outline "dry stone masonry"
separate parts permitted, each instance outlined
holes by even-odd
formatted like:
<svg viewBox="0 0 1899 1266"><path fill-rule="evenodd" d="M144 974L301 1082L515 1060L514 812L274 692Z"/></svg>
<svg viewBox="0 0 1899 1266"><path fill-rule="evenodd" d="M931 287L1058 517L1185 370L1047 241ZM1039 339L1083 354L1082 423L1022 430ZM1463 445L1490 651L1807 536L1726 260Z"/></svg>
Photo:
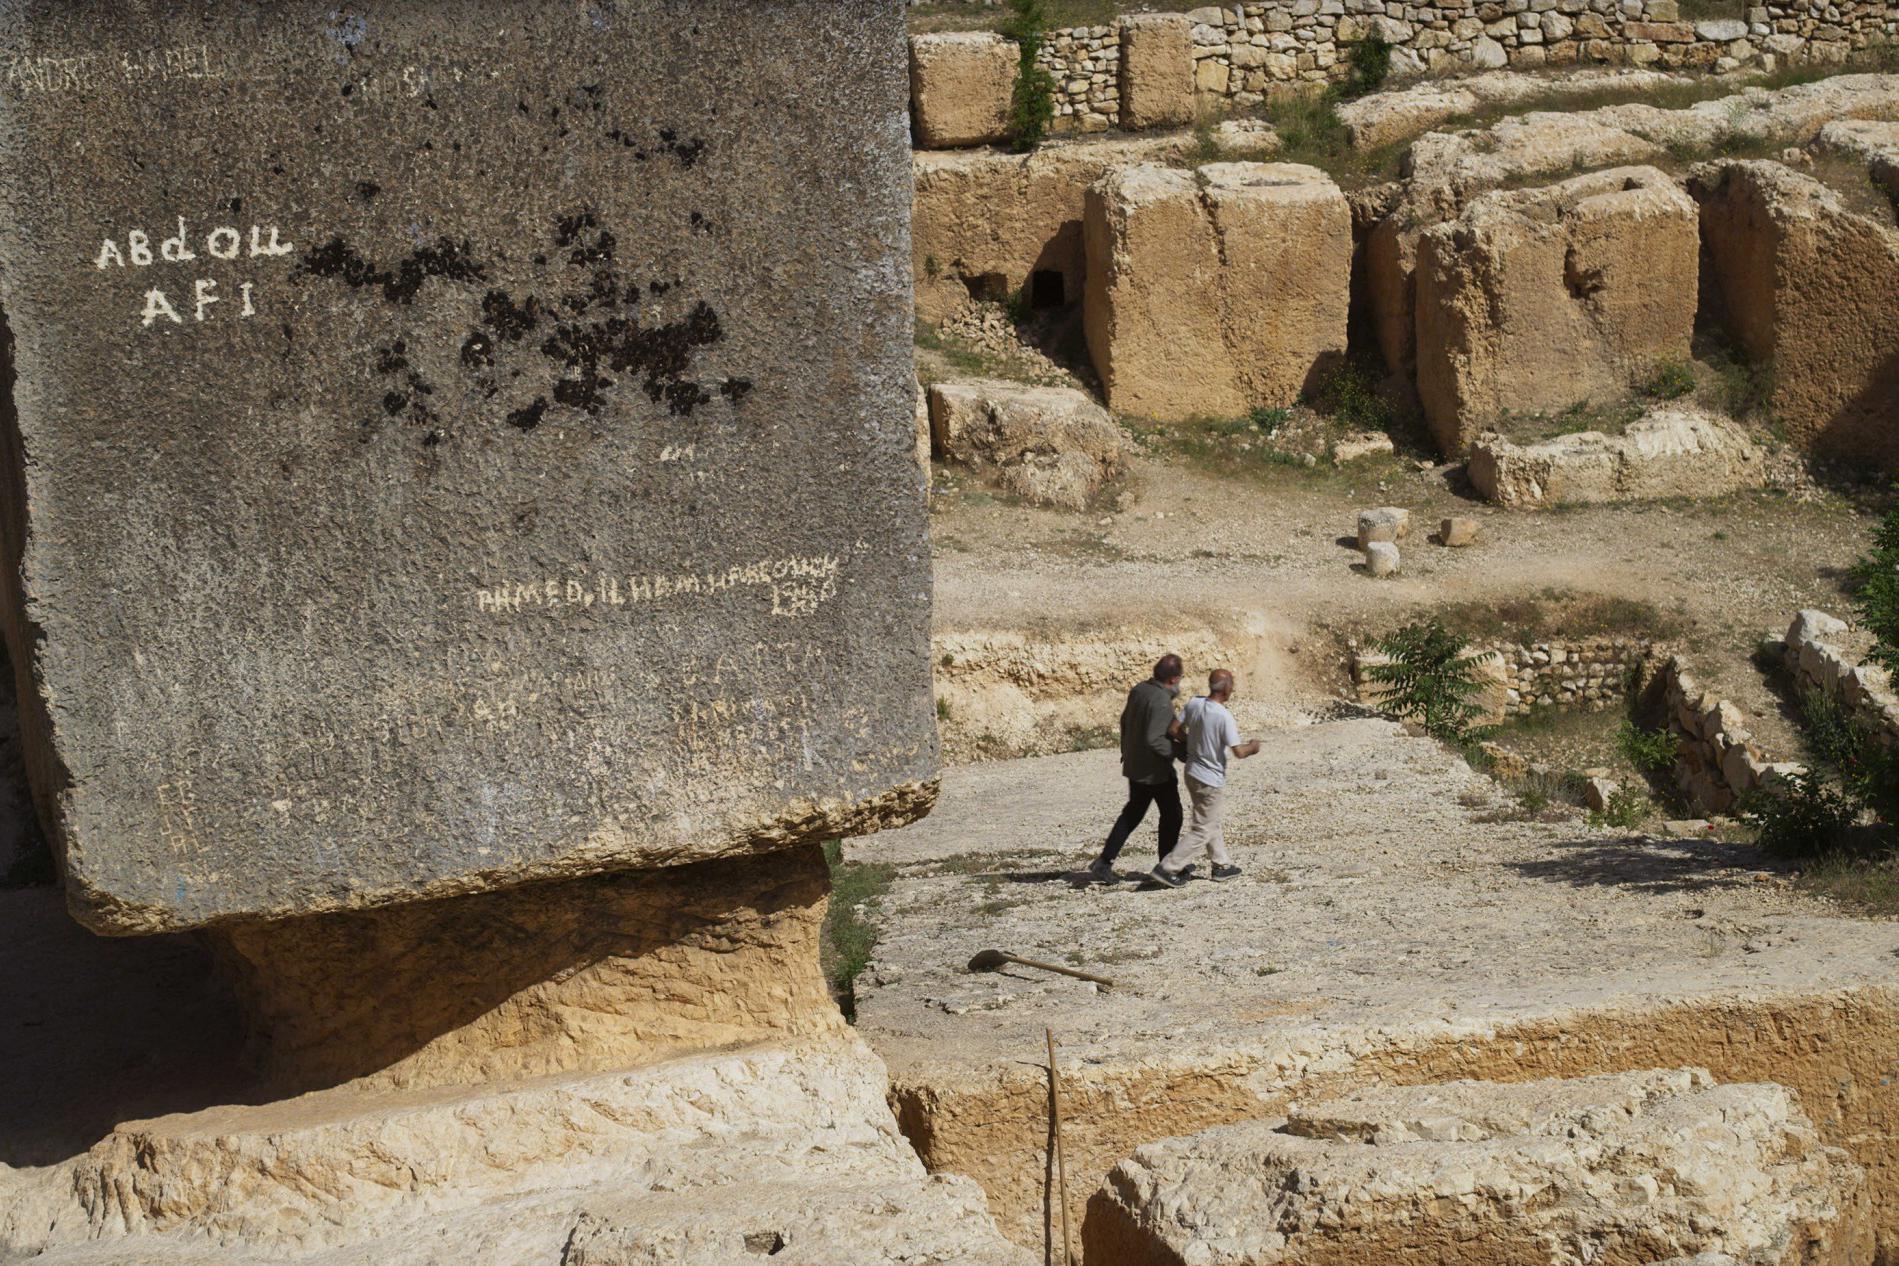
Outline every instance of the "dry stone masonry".
<svg viewBox="0 0 1899 1266"><path fill-rule="evenodd" d="M1796 692L1817 691L1835 703L1846 717L1855 718L1892 741L1899 741L1899 698L1894 695L1890 673L1877 665L1864 664L1844 646L1849 628L1843 621L1817 610L1805 610L1798 613L1776 650Z"/></svg>
<svg viewBox="0 0 1899 1266"><path fill-rule="evenodd" d="M1532 69L1580 64L1726 72L1748 67L1771 70L1790 63L1837 64L1872 43L1899 38L1899 13L1882 0L1798 0L1740 8L1731 16L1684 18L1678 0L1441 0L1437 3L1386 3L1381 0L1278 0L1274 2L1202 7L1181 15L1191 41L1190 91L1202 106L1249 107L1279 92L1344 78L1351 45L1375 37L1389 45L1391 66L1400 72ZM1132 78L1125 69L1127 27L1155 20L1146 14L1052 32L1039 62L1057 84L1057 127L1082 132L1143 125L1138 114L1129 118L1126 105L1147 89L1143 76L1167 79L1152 91L1180 92L1178 59L1144 65Z"/></svg>
<svg viewBox="0 0 1899 1266"><path fill-rule="evenodd" d="M1350 211L1339 187L1315 168L1290 164L1217 162L1192 171L1141 165L1111 172L1088 190L1085 217L1086 265L1084 319L1089 352L1111 409L1168 421L1242 414L1253 408L1287 406L1345 354L1352 244Z"/></svg>
<svg viewBox="0 0 1899 1266"><path fill-rule="evenodd" d="M1616 706L1642 688L1660 652L1654 643L1621 635L1525 643L1507 642L1478 644L1469 652L1477 658L1477 678L1481 688L1475 699L1488 725L1551 707L1597 711ZM1353 647L1350 667L1359 702L1376 708L1383 698L1383 689L1371 678L1368 670L1386 659L1375 651Z"/></svg>
<svg viewBox="0 0 1899 1266"><path fill-rule="evenodd" d="M1699 813L1728 814L1747 796L1772 778L1798 767L1773 761L1755 741L1738 707L1703 690L1677 656L1667 662L1660 673L1661 697L1667 729L1677 741L1673 775L1684 800Z"/></svg>

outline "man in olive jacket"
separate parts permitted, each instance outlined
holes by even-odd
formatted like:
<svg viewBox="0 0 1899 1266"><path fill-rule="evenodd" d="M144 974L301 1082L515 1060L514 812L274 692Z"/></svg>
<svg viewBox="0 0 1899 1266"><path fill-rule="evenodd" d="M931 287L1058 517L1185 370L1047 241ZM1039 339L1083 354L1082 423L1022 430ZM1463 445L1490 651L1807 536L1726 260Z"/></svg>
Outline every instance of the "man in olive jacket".
<svg viewBox="0 0 1899 1266"><path fill-rule="evenodd" d="M1159 855L1163 860L1177 843L1184 818L1174 766L1174 747L1169 731L1175 720L1174 702L1184 670L1180 656L1170 653L1158 660L1152 678L1131 689L1119 723L1122 769L1129 786L1128 800L1112 827L1100 857L1088 868L1091 877L1102 884L1120 881L1112 865L1134 829L1142 822L1150 803L1159 807Z"/></svg>

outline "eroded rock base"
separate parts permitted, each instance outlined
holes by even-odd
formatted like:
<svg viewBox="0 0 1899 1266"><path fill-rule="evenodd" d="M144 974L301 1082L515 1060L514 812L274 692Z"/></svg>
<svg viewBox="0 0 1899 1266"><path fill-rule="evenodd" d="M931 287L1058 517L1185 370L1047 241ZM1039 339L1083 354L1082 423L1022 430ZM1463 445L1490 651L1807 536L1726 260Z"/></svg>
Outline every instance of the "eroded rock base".
<svg viewBox="0 0 1899 1266"><path fill-rule="evenodd" d="M746 1042L833 1033L840 1022L821 975L817 952L828 884L820 847L813 845L749 858L552 883L388 909L245 926L207 934L231 972L256 1033L254 1044L270 1085L296 1091L359 1079L396 1087L467 1084L645 1064L680 1054Z"/></svg>

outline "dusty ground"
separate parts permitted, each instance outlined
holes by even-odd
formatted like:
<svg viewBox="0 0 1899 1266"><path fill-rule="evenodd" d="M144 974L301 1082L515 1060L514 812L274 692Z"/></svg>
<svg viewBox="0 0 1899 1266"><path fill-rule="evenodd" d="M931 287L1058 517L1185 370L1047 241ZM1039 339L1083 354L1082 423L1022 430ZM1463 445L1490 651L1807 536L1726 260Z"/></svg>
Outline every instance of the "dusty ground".
<svg viewBox="0 0 1899 1266"><path fill-rule="evenodd" d="M1899 1155L1899 1099L1889 1087L1899 1048L1883 1037L1899 975L1899 924L1852 920L1794 892L1747 849L1518 819L1510 799L1439 745L1367 719L1268 731L1265 752L1234 770L1228 836L1246 875L1225 885L1193 881L1180 890L1086 887L1075 882L1115 813L1121 786L1112 753L1088 752L951 769L933 816L906 830L849 844L848 856L895 865L896 883L873 912L883 938L857 988L858 1027L890 1065L900 1120L930 1165L978 1177L1009 1233L1028 1243L1040 1236L1044 1153L1043 1027L1054 1029L1069 1082L1071 1199L1078 1204L1138 1142L1282 1110L1288 1099L1358 1080L1419 1081L1459 1075L1507 1078L1700 1063L1724 1078L1765 1077L1803 1088L1816 1123L1890 1184ZM1112 990L1025 969L974 975L964 965L985 947L1079 967L1114 979ZM1152 825L1129 844L1128 863L1152 865ZM1868 1006L1880 1017L1860 1034Z"/></svg>
<svg viewBox="0 0 1899 1266"><path fill-rule="evenodd" d="M1460 489L1457 468L1404 455L1308 469L1263 461L1231 440L1184 455L1176 438L1151 437L1118 504L1088 514L1006 504L955 471L934 499L936 626L939 632L1011 629L1081 633L1102 626L1236 624L1257 613L1287 632L1287 671L1280 680L1243 682L1248 696L1310 709L1336 694L1342 681L1340 650L1346 635L1384 632L1445 604L1509 603L1557 589L1651 603L1702 679L1754 717L1769 749L1797 756L1790 730L1773 719L1780 704L1750 660L1763 633L1783 631L1797 608L1813 605L1844 613L1844 571L1866 547L1872 525L1871 498L1853 492L1751 493L1711 501L1529 510L1491 508ZM1358 508L1389 504L1411 509L1415 531L1404 544L1404 573L1394 580L1371 580L1345 543ZM1483 526L1478 546L1452 551L1425 540L1442 516L1475 516Z"/></svg>

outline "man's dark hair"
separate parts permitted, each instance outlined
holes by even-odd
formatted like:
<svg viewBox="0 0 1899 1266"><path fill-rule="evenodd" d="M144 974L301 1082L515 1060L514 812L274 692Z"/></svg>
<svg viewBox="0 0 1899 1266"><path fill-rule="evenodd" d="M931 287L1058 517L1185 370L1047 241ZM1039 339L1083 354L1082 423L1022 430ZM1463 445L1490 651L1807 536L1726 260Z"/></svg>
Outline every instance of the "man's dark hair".
<svg viewBox="0 0 1899 1266"><path fill-rule="evenodd" d="M1153 676L1155 680L1165 682L1180 678L1184 673L1183 660L1176 654L1170 653L1160 657L1155 666Z"/></svg>

